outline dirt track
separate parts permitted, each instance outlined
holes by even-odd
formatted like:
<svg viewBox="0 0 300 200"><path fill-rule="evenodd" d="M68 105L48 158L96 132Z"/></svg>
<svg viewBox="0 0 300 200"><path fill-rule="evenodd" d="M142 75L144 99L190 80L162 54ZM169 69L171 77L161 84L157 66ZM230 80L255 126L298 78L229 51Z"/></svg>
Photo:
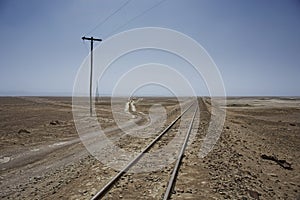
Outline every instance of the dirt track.
<svg viewBox="0 0 300 200"><path fill-rule="evenodd" d="M211 153L203 159L198 158L199 147L206 132L209 117L204 114L200 121L201 126L195 139L187 149L183 164L181 168L173 197L175 199L294 199L300 198L300 120L300 99L278 98L228 98L226 122L220 139ZM76 131L73 121L70 98L38 97L15 98L3 97L0 101L0 135L1 139L0 168L0 195L2 199L88 199L116 173L116 171L104 165L89 154L81 142ZM148 179L142 179L134 185L132 189L122 189L121 185L117 187L113 196L118 198L127 199L134 196L145 199L160 199L161 191L166 185L157 174L153 173ZM147 114L149 107L153 102L160 103L166 107L168 112L175 108L177 101L170 99L146 99L137 105L137 109ZM109 109L109 104L104 100L96 107L99 111L99 120L105 128L112 129L115 125L110 112L103 112ZM273 156L290 164L292 169L284 168L275 161L264 159L263 155ZM138 143L127 148L124 141L118 145L125 149L134 148L139 149L144 143ZM148 190L138 191L142 182L149 186ZM131 179L127 177L122 181L126 184ZM168 121L175 117L175 113L170 115ZM147 123L146 117L140 124ZM209 107L209 100L205 103ZM131 141L130 137L125 139Z"/></svg>

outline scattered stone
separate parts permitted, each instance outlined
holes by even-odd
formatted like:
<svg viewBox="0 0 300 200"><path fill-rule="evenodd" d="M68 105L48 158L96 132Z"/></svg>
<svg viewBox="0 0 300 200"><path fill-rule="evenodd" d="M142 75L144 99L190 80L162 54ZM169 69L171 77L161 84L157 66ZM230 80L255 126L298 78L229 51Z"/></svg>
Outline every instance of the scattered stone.
<svg viewBox="0 0 300 200"><path fill-rule="evenodd" d="M275 156L274 155L270 156L264 154L262 155L261 156L262 159L270 160L275 162L279 165L285 169L292 170L291 164L289 163L285 160L281 160L279 159Z"/></svg>
<svg viewBox="0 0 300 200"><path fill-rule="evenodd" d="M51 121L50 124L51 125L60 125L62 123L60 121L56 120L55 121Z"/></svg>
<svg viewBox="0 0 300 200"><path fill-rule="evenodd" d="M8 162L12 159L11 158L6 156L1 158L0 159L0 163L3 164ZM0 178L3 179L3 177Z"/></svg>
<svg viewBox="0 0 300 200"><path fill-rule="evenodd" d="M227 107L251 107L251 105L247 104L238 104L234 103L232 104L228 104Z"/></svg>
<svg viewBox="0 0 300 200"><path fill-rule="evenodd" d="M255 199L259 200L259 196L262 195L258 193L258 192L250 190L248 190L250 196Z"/></svg>
<svg viewBox="0 0 300 200"><path fill-rule="evenodd" d="M92 188L90 194L91 192L91 196L93 196L97 193L97 189L96 188Z"/></svg>
<svg viewBox="0 0 300 200"><path fill-rule="evenodd" d="M273 177L277 177L277 174L273 173L268 173L266 174Z"/></svg>
<svg viewBox="0 0 300 200"><path fill-rule="evenodd" d="M179 188L175 191L179 193L184 193L184 190L180 188L179 190Z"/></svg>
<svg viewBox="0 0 300 200"><path fill-rule="evenodd" d="M21 129L17 132L20 134L21 133L29 133L31 132L25 129Z"/></svg>
<svg viewBox="0 0 300 200"><path fill-rule="evenodd" d="M92 184L93 183L90 182L86 183L86 186L91 186Z"/></svg>

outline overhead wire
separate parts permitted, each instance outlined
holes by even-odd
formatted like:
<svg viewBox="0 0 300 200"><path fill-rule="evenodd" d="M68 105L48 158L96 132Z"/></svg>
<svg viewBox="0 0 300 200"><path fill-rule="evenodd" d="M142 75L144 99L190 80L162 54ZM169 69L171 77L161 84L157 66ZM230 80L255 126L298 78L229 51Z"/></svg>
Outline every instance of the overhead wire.
<svg viewBox="0 0 300 200"><path fill-rule="evenodd" d="M128 0L117 9L101 21L93 28L87 33L84 35L88 35L93 32L98 28L100 27L106 22L113 16L128 4L133 0Z"/></svg>
<svg viewBox="0 0 300 200"><path fill-rule="evenodd" d="M106 37L107 37L119 30L131 23L133 21L142 16L148 12L156 7L157 7L163 3L163 2L167 0L162 0L160 1L151 7L145 10L141 13L135 16L129 20L125 23L120 26L119 26L115 29L105 36Z"/></svg>

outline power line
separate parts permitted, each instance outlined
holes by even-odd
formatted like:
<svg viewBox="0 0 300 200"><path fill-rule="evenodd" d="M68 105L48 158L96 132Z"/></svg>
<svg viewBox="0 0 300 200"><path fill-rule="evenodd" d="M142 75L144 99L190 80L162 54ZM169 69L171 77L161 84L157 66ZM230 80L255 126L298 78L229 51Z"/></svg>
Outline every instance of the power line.
<svg viewBox="0 0 300 200"><path fill-rule="evenodd" d="M84 35L88 35L94 31L98 28L100 27L106 22L113 16L123 8L129 3L133 0L128 0L123 4L118 8L118 9L113 12L103 20L99 23L92 29L86 34Z"/></svg>
<svg viewBox="0 0 300 200"><path fill-rule="evenodd" d="M122 25L117 27L116 29L115 29L105 36L106 37L107 37L113 33L121 29L133 21L145 14L156 7L157 7L165 1L167 0L161 0L161 1L149 8L145 10L141 13L132 18L128 21Z"/></svg>

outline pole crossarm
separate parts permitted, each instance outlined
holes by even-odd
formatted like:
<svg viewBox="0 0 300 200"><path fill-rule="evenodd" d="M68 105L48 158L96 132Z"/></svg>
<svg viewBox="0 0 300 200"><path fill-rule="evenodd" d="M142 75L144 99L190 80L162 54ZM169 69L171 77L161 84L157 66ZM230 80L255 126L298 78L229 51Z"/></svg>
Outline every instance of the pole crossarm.
<svg viewBox="0 0 300 200"><path fill-rule="evenodd" d="M95 41L102 41L102 39L99 39L91 37L89 38L84 36L83 38L82 36L82 40L86 40Z"/></svg>

